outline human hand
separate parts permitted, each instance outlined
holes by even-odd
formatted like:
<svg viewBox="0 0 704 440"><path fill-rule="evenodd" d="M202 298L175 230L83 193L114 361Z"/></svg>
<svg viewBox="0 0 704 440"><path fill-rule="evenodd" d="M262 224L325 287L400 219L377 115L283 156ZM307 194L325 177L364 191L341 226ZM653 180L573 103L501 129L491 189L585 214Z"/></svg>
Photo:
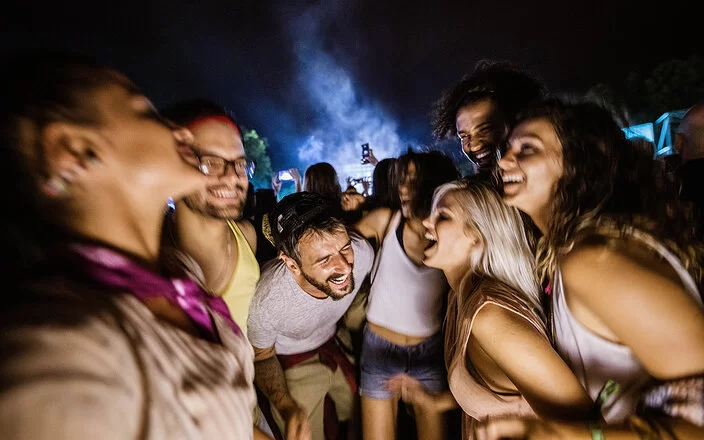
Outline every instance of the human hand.
<svg viewBox="0 0 704 440"><path fill-rule="evenodd" d="M355 211L361 209L362 205L364 204L365 198L363 195L356 192L346 192L342 194L341 200L341 204L343 211Z"/></svg>
<svg viewBox="0 0 704 440"><path fill-rule="evenodd" d="M288 170L291 175L292 176L294 181L300 182L301 178L301 176L297 168L289 168Z"/></svg>
<svg viewBox="0 0 704 440"><path fill-rule="evenodd" d="M393 377L386 382L386 388L390 391L400 395L402 400L406 403L411 405L425 408L430 410L435 409L435 396L421 383L416 379L405 374L400 374Z"/></svg>
<svg viewBox="0 0 704 440"><path fill-rule="evenodd" d="M297 168L290 168L288 170L292 177L295 184L295 191L299 193L302 189L302 185L301 176Z"/></svg>
<svg viewBox="0 0 704 440"><path fill-rule="evenodd" d="M366 179L365 178L362 182L363 190L363 194L364 196L368 196L369 194L370 186L370 182Z"/></svg>
<svg viewBox="0 0 704 440"><path fill-rule="evenodd" d="M286 422L286 440L312 440L312 433L309 421L307 415L304 410L297 406L288 411L283 411L282 416Z"/></svg>
<svg viewBox="0 0 704 440"><path fill-rule="evenodd" d="M512 417L503 417L499 418L490 418L479 423L478 424L475 431L475 437L479 440L522 439L528 440L539 439L551 439L555 440L579 438L589 438L590 434L586 426L579 426L571 424L539 419Z"/></svg>
<svg viewBox="0 0 704 440"><path fill-rule="evenodd" d="M280 179L279 178L278 173L274 173L274 175L272 179L272 188L274 191L276 196L278 197L278 195L281 189L282 183Z"/></svg>
<svg viewBox="0 0 704 440"><path fill-rule="evenodd" d="M374 156L372 147L371 149L370 147L368 157L364 159L362 159L362 164L371 164L375 166L379 163L378 159Z"/></svg>

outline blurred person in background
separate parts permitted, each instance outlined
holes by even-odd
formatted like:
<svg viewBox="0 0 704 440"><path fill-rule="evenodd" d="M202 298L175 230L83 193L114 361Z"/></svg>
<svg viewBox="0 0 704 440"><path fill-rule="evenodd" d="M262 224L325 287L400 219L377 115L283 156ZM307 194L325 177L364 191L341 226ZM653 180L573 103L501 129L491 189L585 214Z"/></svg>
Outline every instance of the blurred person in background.
<svg viewBox="0 0 704 440"><path fill-rule="evenodd" d="M377 251L362 342L360 391L361 397L363 438L368 439L392 439L396 437L399 394L387 387L387 382L396 375L405 373L417 380L432 392L437 393L447 390L447 374L442 361L443 351L442 323L444 306L448 287L447 281L441 270L423 266L423 252L430 242L426 237L422 221L430 212L433 191L442 184L456 179L458 174L451 159L439 152L414 153L410 152L396 160L393 185L401 209L377 208L353 226L376 247ZM442 413L427 410L425 406L413 406L418 434L421 440L445 438L446 424Z"/></svg>
<svg viewBox="0 0 704 440"><path fill-rule="evenodd" d="M676 171L681 187L680 196L686 201L693 203L695 208L700 230L704 230L704 102L700 102L692 107L687 111L679 125L675 140L674 146L681 158L681 164Z"/></svg>

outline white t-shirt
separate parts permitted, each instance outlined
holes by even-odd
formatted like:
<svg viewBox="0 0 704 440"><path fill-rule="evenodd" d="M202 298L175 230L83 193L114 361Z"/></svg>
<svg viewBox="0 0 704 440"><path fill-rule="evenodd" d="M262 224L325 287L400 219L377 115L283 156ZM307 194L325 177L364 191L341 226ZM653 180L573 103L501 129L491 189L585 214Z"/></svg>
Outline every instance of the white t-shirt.
<svg viewBox="0 0 704 440"><path fill-rule="evenodd" d="M312 296L301 289L282 260L278 259L273 260L264 266L250 308L247 324L249 340L254 347L263 349L275 345L276 354L286 355L302 353L316 349L332 338L336 331L337 322L347 311L371 270L375 252L364 238L350 234L354 256L353 276L354 290L343 298L336 301L330 298L320 299Z"/></svg>

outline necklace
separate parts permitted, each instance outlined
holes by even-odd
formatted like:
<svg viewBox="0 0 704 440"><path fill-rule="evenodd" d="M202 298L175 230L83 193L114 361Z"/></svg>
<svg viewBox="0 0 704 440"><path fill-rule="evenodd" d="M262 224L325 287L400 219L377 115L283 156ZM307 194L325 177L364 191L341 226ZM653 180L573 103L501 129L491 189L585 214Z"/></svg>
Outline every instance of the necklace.
<svg viewBox="0 0 704 440"><path fill-rule="evenodd" d="M219 285L226 276L231 264L231 256L232 234L230 230L229 231L229 226L226 222L226 235L227 239L226 248L226 254L224 264L220 274L219 275L216 280ZM212 284L215 285L215 283Z"/></svg>

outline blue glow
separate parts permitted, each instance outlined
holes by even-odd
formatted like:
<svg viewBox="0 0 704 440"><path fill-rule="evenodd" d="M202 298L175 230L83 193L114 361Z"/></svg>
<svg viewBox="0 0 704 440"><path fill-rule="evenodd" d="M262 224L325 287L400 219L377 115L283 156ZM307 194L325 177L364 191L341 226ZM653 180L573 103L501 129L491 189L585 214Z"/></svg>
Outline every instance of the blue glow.
<svg viewBox="0 0 704 440"><path fill-rule="evenodd" d="M646 123L623 128L623 130L627 139L638 138L642 138L646 139L651 142L655 143L654 124L652 123Z"/></svg>
<svg viewBox="0 0 704 440"><path fill-rule="evenodd" d="M299 162L304 168L318 162L328 162L337 170L342 188L347 188L347 178L370 178L373 167L360 165L362 154L361 144L368 143L378 160L399 155L407 144L417 144L414 139L406 139L400 131L396 119L386 111L380 103L362 90L354 77L349 60L342 59L337 51L322 44L325 31L334 19L336 9L344 8L344 2L330 1L320 5L312 6L300 12L298 18L291 23L290 33L295 42L297 66L297 81L314 112L316 124L306 135L296 141L295 147Z"/></svg>

